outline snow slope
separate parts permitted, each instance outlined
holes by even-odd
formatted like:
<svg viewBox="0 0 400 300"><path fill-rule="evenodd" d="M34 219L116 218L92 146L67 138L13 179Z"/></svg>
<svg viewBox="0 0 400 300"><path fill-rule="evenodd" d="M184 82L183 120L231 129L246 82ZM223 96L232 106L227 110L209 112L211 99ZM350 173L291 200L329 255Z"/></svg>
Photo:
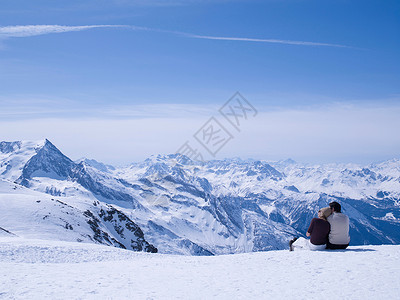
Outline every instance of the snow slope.
<svg viewBox="0 0 400 300"><path fill-rule="evenodd" d="M74 197L55 197L49 194L41 193L7 181L0 180L0 236L13 235L25 238L68 241L74 241L90 243L100 243L132 250L153 252L157 250L145 240L142 231L125 214L111 206L100 202L94 198Z"/></svg>
<svg viewBox="0 0 400 300"><path fill-rule="evenodd" d="M0 299L322 299L400 299L400 246L353 246L346 250L313 252L309 251L274 251L215 256L182 256L136 252L100 245L54 241L28 240L15 237L0 237Z"/></svg>
<svg viewBox="0 0 400 300"><path fill-rule="evenodd" d="M0 142L0 173L2 177L8 179L12 181L16 180L21 174L24 167L31 157L37 154L37 151L43 147L46 141L42 140L41 141L31 142L32 141Z"/></svg>

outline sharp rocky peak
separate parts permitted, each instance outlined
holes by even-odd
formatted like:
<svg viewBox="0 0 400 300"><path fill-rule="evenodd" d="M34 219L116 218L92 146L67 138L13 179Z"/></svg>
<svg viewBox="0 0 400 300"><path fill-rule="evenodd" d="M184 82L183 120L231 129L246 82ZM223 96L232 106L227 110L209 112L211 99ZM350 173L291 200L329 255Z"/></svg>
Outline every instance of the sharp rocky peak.
<svg viewBox="0 0 400 300"><path fill-rule="evenodd" d="M16 181L24 185L27 185L27 180L35 176L43 176L55 178L60 179L64 179L70 176L72 170L75 165L72 160L67 157L56 147L46 138L43 142L37 143L35 149L36 153L30 158L23 168L21 177Z"/></svg>

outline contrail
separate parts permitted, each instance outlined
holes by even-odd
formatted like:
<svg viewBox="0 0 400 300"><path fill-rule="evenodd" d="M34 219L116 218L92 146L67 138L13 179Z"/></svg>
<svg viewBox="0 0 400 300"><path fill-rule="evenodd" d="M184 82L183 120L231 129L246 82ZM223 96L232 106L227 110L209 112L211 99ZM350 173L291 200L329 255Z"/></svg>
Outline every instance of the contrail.
<svg viewBox="0 0 400 300"><path fill-rule="evenodd" d="M266 43L285 44L289 45L312 46L336 47L343 48L352 48L354 47L339 44L323 43L319 42L301 41L291 40L269 39L238 37L224 37L218 36L200 35L178 31L174 31L151 28L129 25L96 25L74 26L50 25L19 25L15 26L10 26L0 27L0 38L23 37L27 37L55 33L61 33L79 31L100 28L123 28L137 30L172 34L189 38L204 39L213 40L247 42Z"/></svg>
<svg viewBox="0 0 400 300"><path fill-rule="evenodd" d="M231 37L208 36L200 35L198 35L186 33L179 33L188 37L202 39L216 40L235 41L250 42L273 43L293 45L314 46L340 47L341 48L351 48L350 46L335 44L315 42L303 41L284 40L274 39L265 39L253 38Z"/></svg>

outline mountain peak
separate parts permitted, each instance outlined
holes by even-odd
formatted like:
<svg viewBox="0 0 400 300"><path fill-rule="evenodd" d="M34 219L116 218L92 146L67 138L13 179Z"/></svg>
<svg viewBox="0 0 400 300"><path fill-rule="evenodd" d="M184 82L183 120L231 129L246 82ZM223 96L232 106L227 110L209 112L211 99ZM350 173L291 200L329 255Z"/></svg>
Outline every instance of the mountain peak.
<svg viewBox="0 0 400 300"><path fill-rule="evenodd" d="M74 162L78 164L81 163L90 166L98 170L106 173L110 173L110 170L115 170L115 167L111 165L107 165L94 159L90 159L85 157L83 157L79 159Z"/></svg>
<svg viewBox="0 0 400 300"><path fill-rule="evenodd" d="M289 158L285 160L284 159L283 163L290 164L296 164L298 163L294 160L290 158Z"/></svg>
<svg viewBox="0 0 400 300"><path fill-rule="evenodd" d="M48 151L55 151L61 153L61 151L52 143L47 139L47 138L43 140L38 142L38 149L44 149Z"/></svg>
<svg viewBox="0 0 400 300"><path fill-rule="evenodd" d="M36 176L42 177L61 178L65 178L69 176L73 167L74 163L67 157L55 146L47 139L45 139L36 144L35 151L36 153L32 156L30 158L23 167L22 174L18 181L22 183L26 183L26 181Z"/></svg>

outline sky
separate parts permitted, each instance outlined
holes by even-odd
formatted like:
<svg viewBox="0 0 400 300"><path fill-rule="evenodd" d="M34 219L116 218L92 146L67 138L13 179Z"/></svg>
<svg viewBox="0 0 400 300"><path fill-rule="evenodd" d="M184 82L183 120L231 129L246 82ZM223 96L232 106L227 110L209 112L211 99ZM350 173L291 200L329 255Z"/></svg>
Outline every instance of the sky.
<svg viewBox="0 0 400 300"><path fill-rule="evenodd" d="M83 156L113 164L124 164L142 160L152 155L173 153L186 148L206 159L220 159L234 157L276 160L289 158L310 163L344 162L367 163L400 157L400 137L398 133L400 104L400 1L371 1L235 0L144 1L132 0L29 1L2 0L0 7L0 140L34 140L48 138L68 156L75 160ZM206 134L210 128L225 135L219 138ZM233 115L227 114L227 108L238 109Z"/></svg>

